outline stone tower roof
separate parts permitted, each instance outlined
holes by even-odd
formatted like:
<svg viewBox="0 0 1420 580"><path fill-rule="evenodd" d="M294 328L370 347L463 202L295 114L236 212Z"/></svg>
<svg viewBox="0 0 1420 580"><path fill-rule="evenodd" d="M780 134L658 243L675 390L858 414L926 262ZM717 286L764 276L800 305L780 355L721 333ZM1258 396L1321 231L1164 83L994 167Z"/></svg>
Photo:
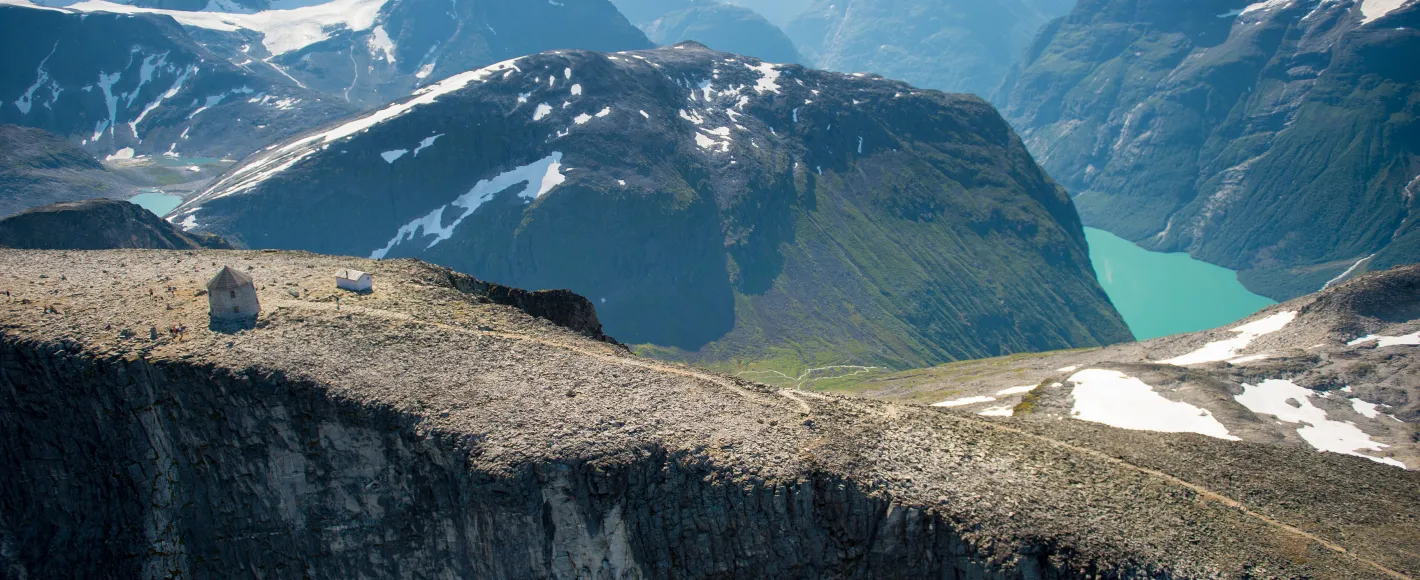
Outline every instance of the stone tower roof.
<svg viewBox="0 0 1420 580"><path fill-rule="evenodd" d="M232 269L225 265L220 272L207 283L207 287L208 291L228 290L252 284L253 280L249 275Z"/></svg>

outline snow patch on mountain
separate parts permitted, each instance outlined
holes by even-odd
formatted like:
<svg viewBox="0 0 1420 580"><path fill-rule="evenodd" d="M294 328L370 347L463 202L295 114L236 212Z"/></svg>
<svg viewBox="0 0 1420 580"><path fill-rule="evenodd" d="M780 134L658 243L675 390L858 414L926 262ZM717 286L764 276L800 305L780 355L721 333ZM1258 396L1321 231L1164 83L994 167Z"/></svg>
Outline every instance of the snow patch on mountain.
<svg viewBox="0 0 1420 580"><path fill-rule="evenodd" d="M35 83L28 88L14 103L21 113L27 115L31 109L33 96L36 91L49 79L49 75L45 67L49 59L58 47L58 42L57 40L47 56L39 63L36 73L37 77ZM57 99L57 91L54 91L54 98Z"/></svg>
<svg viewBox="0 0 1420 580"><path fill-rule="evenodd" d="M1377 347L1382 348L1396 346L1420 346L1420 331L1406 335L1396 336L1370 335L1347 342L1347 346L1355 346L1372 342L1377 342Z"/></svg>
<svg viewBox="0 0 1420 580"><path fill-rule="evenodd" d="M1378 462L1405 468L1404 464L1394 459L1373 457L1359 452L1364 451L1379 451L1389 446L1371 440L1370 436L1350 422L1335 421L1327 418L1327 413L1310 402L1317 392L1297 385L1287 380L1270 379L1258 385L1243 384L1244 393L1233 397L1236 401L1254 412L1264 416L1272 416L1285 423L1299 423L1305 426L1297 428L1298 435L1311 446L1320 450L1362 457Z"/></svg>
<svg viewBox="0 0 1420 580"><path fill-rule="evenodd" d="M415 240L416 236L435 237L424 249L432 248L440 242L449 239L462 221L472 214L484 203L492 199L496 195L522 184L524 188L514 194L530 202L539 198L566 181L566 177L561 171L562 152L554 152L549 156L529 164L508 171L490 179L481 180L471 189L449 204L440 207L400 228L396 234L385 247L374 251L370 259L382 259L392 250L403 242ZM443 213L452 208L462 208L462 213L445 227Z"/></svg>
<svg viewBox="0 0 1420 580"><path fill-rule="evenodd" d="M1411 0L1363 0L1361 3L1361 11L1363 18L1363 24L1367 24L1381 18L1402 7L1409 3Z"/></svg>
<svg viewBox="0 0 1420 580"><path fill-rule="evenodd" d="M1190 432L1228 440L1238 440L1209 411L1184 402L1170 400L1155 392L1151 386L1138 379L1113 370L1087 369L1076 373L1068 380L1074 383L1072 416L1078 419L1134 430L1165 432Z"/></svg>
<svg viewBox="0 0 1420 580"><path fill-rule="evenodd" d="M990 396L975 396L943 401L931 406L948 408L995 401L996 399Z"/></svg>
<svg viewBox="0 0 1420 580"><path fill-rule="evenodd" d="M382 25L373 27L372 34L369 40L369 44L372 56L378 57L382 55L386 62L393 64L396 60L394 55L395 45Z"/></svg>
<svg viewBox="0 0 1420 580"><path fill-rule="evenodd" d="M262 44L273 57L295 51L330 38L333 32L342 28L351 31L363 31L372 28L379 11L388 0L340 0L282 10L270 10L247 14L224 12L199 12L140 7L100 0L87 0L64 7L68 12L107 12L125 14L158 14L168 16L186 26L226 32L249 30L262 34Z"/></svg>
<svg viewBox="0 0 1420 580"><path fill-rule="evenodd" d="M440 134L436 134L421 140L420 144L414 149L413 153L416 158L420 152L425 149L432 146L440 137L445 136L441 132Z"/></svg>
<svg viewBox="0 0 1420 580"><path fill-rule="evenodd" d="M1181 356L1162 361L1163 364L1183 366L1233 359L1259 337L1282 330L1297 317L1297 311L1286 311L1230 330L1238 335L1229 339L1211 342L1197 350Z"/></svg>
<svg viewBox="0 0 1420 580"><path fill-rule="evenodd" d="M189 205L208 199L216 199L245 191L282 172L319 150L321 145L356 135L416 108L437 101L440 97L462 89L476 82L485 82L496 73L508 70L520 70L515 64L519 59L515 58L479 69L458 74L420 89L410 98L397 102L328 130L296 140L278 148L268 148L241 167L231 172L212 186L211 193L189 200Z"/></svg>

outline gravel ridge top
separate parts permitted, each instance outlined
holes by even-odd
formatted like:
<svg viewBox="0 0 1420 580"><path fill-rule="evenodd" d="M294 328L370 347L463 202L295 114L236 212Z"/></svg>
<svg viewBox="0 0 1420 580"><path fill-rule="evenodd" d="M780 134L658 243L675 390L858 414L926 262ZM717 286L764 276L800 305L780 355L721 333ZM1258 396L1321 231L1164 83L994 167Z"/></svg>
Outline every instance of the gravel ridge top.
<svg viewBox="0 0 1420 580"><path fill-rule="evenodd" d="M1420 576L1420 475L1353 458L1203 437L1126 431L1063 419L999 421L925 407L773 388L684 366L635 357L624 349L456 290L448 270L412 260L374 261L291 252L121 250L84 252L0 251L0 321L0 339L103 358L143 358L154 364L194 365L262 380L281 380L331 396L416 416L423 436L458 436L470 443L469 467L477 476L496 480L548 462L633 462L655 448L705 466L725 485L771 487L811 478L835 478L846 487L890 498L904 509L929 510L960 531L983 556L1007 566L1017 555L1042 550L1106 574L1193 577L1406 578ZM225 264L254 277L264 309L256 327L228 333L208 329L204 283ZM364 296L335 290L334 272L347 267L373 273L376 291Z"/></svg>

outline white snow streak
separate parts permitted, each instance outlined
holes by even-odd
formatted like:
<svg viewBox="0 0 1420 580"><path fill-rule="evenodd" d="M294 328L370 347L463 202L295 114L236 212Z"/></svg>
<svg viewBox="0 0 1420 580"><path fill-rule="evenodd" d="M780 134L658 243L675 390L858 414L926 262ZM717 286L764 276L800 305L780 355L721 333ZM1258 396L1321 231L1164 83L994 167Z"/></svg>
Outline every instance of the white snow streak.
<svg viewBox="0 0 1420 580"><path fill-rule="evenodd" d="M1224 361L1235 358L1257 338L1280 330L1295 319L1297 311L1286 311L1231 329L1237 336L1233 338L1212 342L1193 352L1160 362L1164 364L1183 366L1210 362Z"/></svg>
<svg viewBox="0 0 1420 580"><path fill-rule="evenodd" d="M370 259L382 259L397 246L406 241L413 241L419 236L435 238L424 248L426 250L451 237L462 221L472 214L484 203L490 200L497 194L524 185L516 195L529 201L539 198L564 182L566 177L560 172L562 153L554 152L550 156L514 169L487 180L480 180L473 188L450 203L440 207L400 228L394 238L383 248L373 251ZM462 212L445 227L444 212L452 208L461 208Z"/></svg>
<svg viewBox="0 0 1420 580"><path fill-rule="evenodd" d="M1394 346L1420 346L1420 332L1394 337L1389 336L1375 335L1370 335L1348 342L1346 346L1355 346L1371 342L1377 342L1377 348L1382 348Z"/></svg>

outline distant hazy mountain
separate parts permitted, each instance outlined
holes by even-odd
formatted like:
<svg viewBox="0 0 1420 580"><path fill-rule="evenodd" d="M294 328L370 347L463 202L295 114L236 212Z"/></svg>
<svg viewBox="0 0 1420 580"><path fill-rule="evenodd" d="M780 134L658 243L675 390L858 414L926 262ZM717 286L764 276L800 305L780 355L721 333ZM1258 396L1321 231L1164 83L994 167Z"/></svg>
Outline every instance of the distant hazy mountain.
<svg viewBox="0 0 1420 580"><path fill-rule="evenodd" d="M767 64L690 44L614 55L575 51L534 55L452 77L409 99L255 154L169 217L191 231L215 232L255 248L305 249L336 254L425 259L501 283L531 288L568 288L593 300L610 335L659 355L718 364L764 364L788 371L810 364L872 364L905 367L983 355L1097 345L1129 339L1130 334L1093 277L1080 224L1067 196L1036 166L1007 124L982 99L914 89L905 83Z"/></svg>
<svg viewBox="0 0 1420 580"><path fill-rule="evenodd" d="M1420 3L1413 1L1211 0L1192 2L1154 0L1084 0L1069 17L1051 24L998 98L1040 163L1075 195L1085 221L1154 249L1181 252L1233 269L1251 290L1278 299L1296 297L1362 272L1420 260L1420 239L1416 195L1420 190Z"/></svg>
<svg viewBox="0 0 1420 580"><path fill-rule="evenodd" d="M582 0L567 2L450 3L443 0L332 0L328 2L213 0L200 6L180 0L157 2L182 11L94 0L63 7L63 11L93 13L103 12L165 15L175 19L203 48L249 72L273 75L363 109L406 96L416 88L454 74L524 54L554 49L577 48L610 51L651 47L651 43L606 0ZM127 47L111 47L114 59L126 56ZM45 52L54 44L36 41L34 51Z"/></svg>
<svg viewBox="0 0 1420 580"><path fill-rule="evenodd" d="M750 8L763 16L771 22L782 29L788 27L794 19L798 17L813 4L814 0L724 0L729 4Z"/></svg>
<svg viewBox="0 0 1420 580"><path fill-rule="evenodd" d="M748 56L779 63L802 63L803 59L784 31L753 10L712 0L614 0L620 10L654 42L659 45L672 45L687 41L695 41L716 50Z"/></svg>
<svg viewBox="0 0 1420 580"><path fill-rule="evenodd" d="M133 186L117 175L107 172L101 164L85 151L54 135L41 130L10 125L0 125L0 217L8 216L28 208L66 201L74 201L99 197L120 197L128 195Z"/></svg>
<svg viewBox="0 0 1420 580"><path fill-rule="evenodd" d="M803 56L823 68L845 72L872 72L923 87L990 96L1014 63L1020 58L1038 30L1050 19L1068 12L1070 2L1063 0L817 0L786 29Z"/></svg>
<svg viewBox="0 0 1420 580"><path fill-rule="evenodd" d="M203 157L240 156L277 139L354 111L353 107L297 85L278 70L256 59L232 62L206 49L169 18L158 15L126 15L0 5L0 37L5 38L5 56L0 61L0 122L40 128L57 135L99 157L164 154Z"/></svg>

